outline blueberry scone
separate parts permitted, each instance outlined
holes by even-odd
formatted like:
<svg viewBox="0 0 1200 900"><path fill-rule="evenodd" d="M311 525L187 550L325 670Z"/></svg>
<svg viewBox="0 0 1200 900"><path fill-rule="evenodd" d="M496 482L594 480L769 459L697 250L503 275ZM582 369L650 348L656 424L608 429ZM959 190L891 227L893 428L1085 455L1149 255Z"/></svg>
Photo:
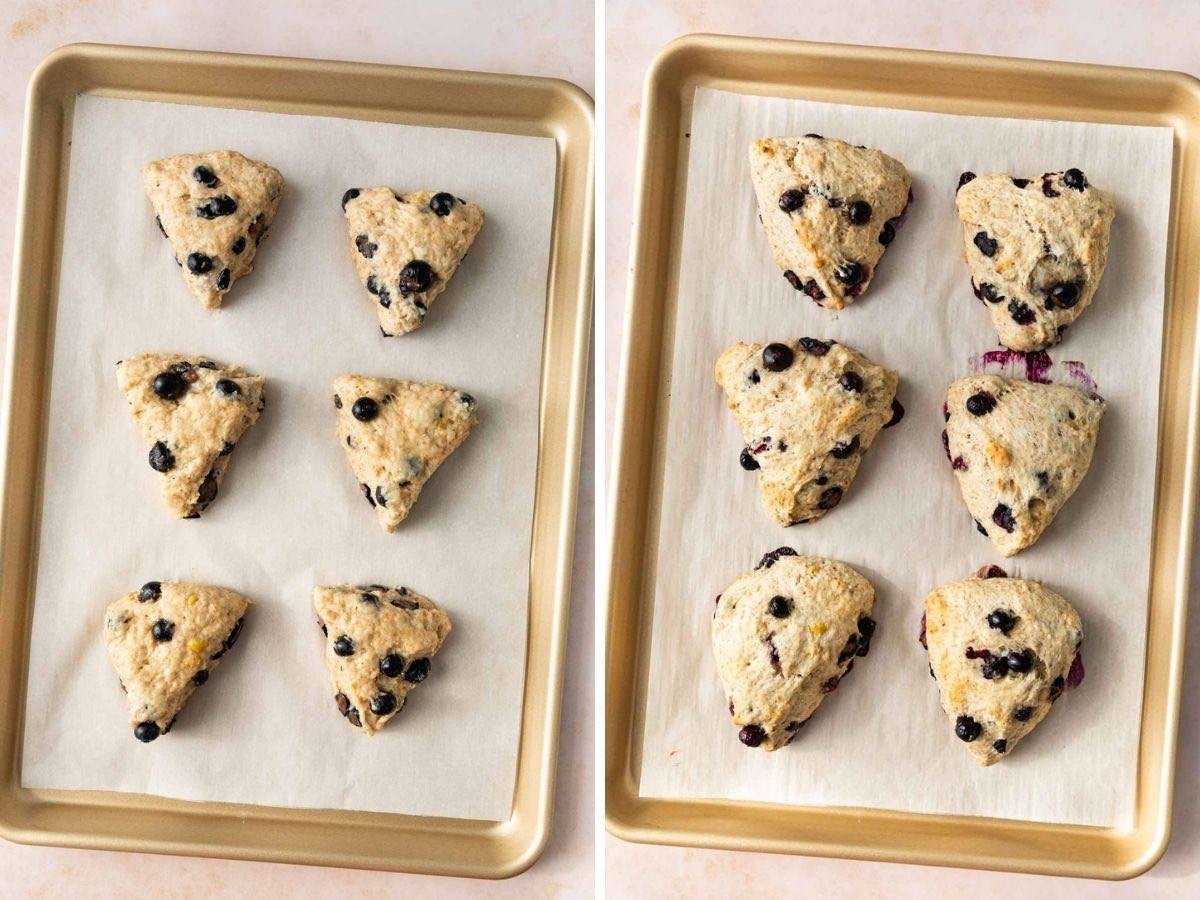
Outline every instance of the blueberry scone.
<svg viewBox="0 0 1200 900"><path fill-rule="evenodd" d="M404 707L409 692L430 674L432 657L438 652L452 628L448 615L427 598L403 587L338 585L316 587L313 594L318 624L325 636L325 655L339 712L367 735L373 734Z"/></svg>
<svg viewBox="0 0 1200 900"><path fill-rule="evenodd" d="M103 637L111 660L125 692L135 738L147 743L168 732L195 689L208 681L211 673L238 639L250 601L229 589L207 585L152 581L110 605L106 610Z"/></svg>
<svg viewBox="0 0 1200 900"><path fill-rule="evenodd" d="M765 555L752 572L743 573L717 598L712 623L712 638L718 673L729 701L729 711L743 744L772 751L790 743L827 694L831 693L853 666L854 657L867 655L876 623L870 616L875 598L874 588L864 576L842 562L811 556L799 556L789 547L782 547Z"/></svg>
<svg viewBox="0 0 1200 900"><path fill-rule="evenodd" d="M250 375L238 366L223 366L204 357L173 354L145 354L117 363L117 384L128 400L136 426L149 447L149 465L163 475L162 496L170 512L178 518L197 518L215 498L237 443L246 430L256 422L265 404L263 377Z"/></svg>
<svg viewBox="0 0 1200 900"><path fill-rule="evenodd" d="M1091 303L1106 265L1110 228L1116 211L1111 197L1090 184L1082 171L1074 168L1029 179L999 173L977 176L969 172L962 174L956 200L959 217L964 226L964 250L975 295L988 309L1001 344L1017 351L1041 350L1057 343L1068 325L1074 322Z"/></svg>
<svg viewBox="0 0 1200 900"><path fill-rule="evenodd" d="M775 260L789 283L827 309L840 309L864 293L912 198L910 176L902 163L879 151L812 134L797 138L769 138L756 141L750 148L751 172L762 222Z"/></svg>
<svg viewBox="0 0 1200 900"><path fill-rule="evenodd" d="M398 336L420 328L432 303L443 291L472 244L484 221L480 207L444 192L418 191L401 195L384 186L347 190L341 200L349 233L351 252L359 279L374 300L383 336Z"/></svg>
<svg viewBox="0 0 1200 900"><path fill-rule="evenodd" d="M953 723L954 732L982 765L990 766L1005 756L1044 718L1066 687L1074 687L1083 681L1084 671L1080 651L1083 633L1080 616L1066 600L1035 581L1007 577L1002 569L987 565L975 577L938 587L926 597L924 629L931 671L939 686L942 707Z"/></svg>
<svg viewBox="0 0 1200 900"><path fill-rule="evenodd" d="M177 264L181 267L189 290L207 309L220 308L224 296L238 279L250 273L257 248L275 215L283 193L284 179L277 169L233 151L212 151L168 157L147 164L141 169L146 193L154 208L159 229L169 241Z"/></svg>
<svg viewBox="0 0 1200 900"><path fill-rule="evenodd" d="M747 446L739 453L742 468L757 471L764 509L783 526L814 521L839 504L854 478L862 458L882 428L898 422L904 411L895 398L898 382L897 372L875 364L860 353L836 342L805 337L795 341L764 345L738 342L725 350L716 363L716 382L723 388Z"/></svg>
<svg viewBox="0 0 1200 900"><path fill-rule="evenodd" d="M993 375L972 375L950 384L944 407L946 425L942 441L964 501L978 528L1006 558L1035 543L1079 486L1089 468L1106 405L1102 399L1068 385L1039 383Z"/></svg>
<svg viewBox="0 0 1200 900"><path fill-rule="evenodd" d="M406 518L426 482L451 453L464 441L477 421L475 400L471 395L443 384L404 381L345 374L334 381L334 406L338 410L337 435L367 501L374 507L381 525L389 534Z"/></svg>

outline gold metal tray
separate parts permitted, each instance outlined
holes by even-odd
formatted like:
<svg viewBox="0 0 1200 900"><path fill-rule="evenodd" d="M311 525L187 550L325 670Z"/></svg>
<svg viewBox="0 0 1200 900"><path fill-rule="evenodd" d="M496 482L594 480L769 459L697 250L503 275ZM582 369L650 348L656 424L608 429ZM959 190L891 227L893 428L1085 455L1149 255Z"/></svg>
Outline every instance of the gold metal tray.
<svg viewBox="0 0 1200 900"><path fill-rule="evenodd" d="M0 836L18 842L497 878L515 875L535 862L549 835L559 722L591 304L593 252L593 109L591 99L574 85L552 79L297 59L79 44L53 51L36 70L28 91L3 413L3 487L0 496L0 762ZM538 463L530 564L528 639L518 768L511 817L499 822L358 812L190 802L138 794L23 789L20 776L24 704L47 397L74 97L84 94L552 137L557 143L556 193L541 365Z"/></svg>
<svg viewBox="0 0 1200 900"><path fill-rule="evenodd" d="M613 834L626 840L1114 879L1133 877L1151 867L1164 852L1169 836L1196 481L1198 369L1197 300L1200 293L1200 81L1179 73L940 53L694 34L668 44L651 67L645 84L631 271L614 445L607 637L606 823ZM1173 195L1168 248L1157 486L1153 533L1145 682L1133 824L1127 829L1045 824L992 818L919 814L873 809L816 807L719 800L652 799L638 796L650 621L665 440L665 424L693 94L701 86L749 94L959 114L1164 126L1174 128Z"/></svg>

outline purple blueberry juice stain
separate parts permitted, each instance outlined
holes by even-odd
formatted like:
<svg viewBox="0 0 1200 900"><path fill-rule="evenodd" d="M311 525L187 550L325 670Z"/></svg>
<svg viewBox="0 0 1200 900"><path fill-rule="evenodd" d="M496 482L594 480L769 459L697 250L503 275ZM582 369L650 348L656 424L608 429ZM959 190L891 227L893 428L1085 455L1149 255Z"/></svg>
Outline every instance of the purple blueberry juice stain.
<svg viewBox="0 0 1200 900"><path fill-rule="evenodd" d="M1098 392L1098 386L1081 361L1071 360L1056 363L1047 351L1026 352L998 348L970 357L969 362L972 371L977 374L987 374L1030 381L1041 384L1064 384L1081 390L1094 400L1098 401L1103 399Z"/></svg>
<svg viewBox="0 0 1200 900"><path fill-rule="evenodd" d="M1070 667L1067 679L1067 686L1071 688L1078 687L1083 681L1085 677L1085 672L1081 652L1077 651Z"/></svg>

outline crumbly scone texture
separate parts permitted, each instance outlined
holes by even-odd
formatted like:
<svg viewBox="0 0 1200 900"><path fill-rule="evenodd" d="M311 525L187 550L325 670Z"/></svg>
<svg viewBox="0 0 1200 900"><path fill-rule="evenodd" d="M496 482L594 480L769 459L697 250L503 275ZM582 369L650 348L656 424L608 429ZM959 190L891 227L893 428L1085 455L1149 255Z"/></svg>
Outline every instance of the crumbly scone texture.
<svg viewBox="0 0 1200 900"><path fill-rule="evenodd" d="M141 168L145 190L155 210L159 229L169 241L188 288L206 309L217 309L235 281L250 273L257 248L276 214L284 189L284 178L277 169L231 150L180 155L152 161Z"/></svg>
<svg viewBox="0 0 1200 900"><path fill-rule="evenodd" d="M896 371L879 366L852 348L830 341L804 338L767 345L739 342L724 350L716 364L715 381L723 388L746 445L741 457L743 468L757 467L763 507L774 520L785 526L817 520L839 504L855 478L862 456L892 417L898 378ZM783 346L793 359L782 371L771 371L766 364L766 356Z"/></svg>
<svg viewBox="0 0 1200 900"><path fill-rule="evenodd" d="M1070 170L1022 180L1000 173L978 176L959 187L956 200L958 215L964 226L964 252L976 296L988 309L1001 344L1013 350L1037 351L1058 343L1065 328L1077 320L1092 301L1105 268L1115 207L1111 196L1087 182L1079 170Z"/></svg>
<svg viewBox="0 0 1200 900"><path fill-rule="evenodd" d="M406 518L426 482L451 453L464 441L477 422L476 401L471 395L444 384L413 382L346 374L334 380L334 406L338 410L337 435L367 501L374 507L381 525L389 534Z"/></svg>
<svg viewBox="0 0 1200 900"><path fill-rule="evenodd" d="M930 665L940 691L941 703L956 734L980 764L988 767L1006 756L1045 716L1066 687L1078 685L1083 673L1080 651L1083 633L1080 615L1064 598L1034 581L1002 577L974 577L935 588L925 599L925 631ZM1018 661L1017 668L1000 659Z"/></svg>
<svg viewBox="0 0 1200 900"><path fill-rule="evenodd" d="M108 653L126 694L131 726L140 730L139 739L149 740L166 733L196 688L205 683L222 658L237 640L250 602L243 596L222 587L189 583L149 582L139 592L129 593L106 608L103 635Z"/></svg>
<svg viewBox="0 0 1200 900"><path fill-rule="evenodd" d="M244 432L256 422L265 404L265 377L250 375L238 366L224 366L202 356L152 353L144 354L117 363L117 382L128 401L137 428L150 448L149 463L162 477L162 496L170 512L178 518L197 518L215 498L234 449ZM169 378L176 391L164 397L154 391L158 376Z"/></svg>
<svg viewBox="0 0 1200 900"><path fill-rule="evenodd" d="M853 665L854 657L867 655L875 624L870 616L876 596L868 579L844 563L814 556L799 556L786 547L765 555L753 572L743 573L717 599L712 624L712 639L717 669L729 702L730 714L744 744L772 751L790 743L805 722Z"/></svg>
<svg viewBox="0 0 1200 900"><path fill-rule="evenodd" d="M315 587L313 597L319 625L326 636L325 655L339 712L354 726L371 736L404 707L408 693L431 673L431 658L440 650L452 627L448 616L429 599L404 587L338 585Z"/></svg>
<svg viewBox="0 0 1200 900"><path fill-rule="evenodd" d="M385 186L350 190L342 201L349 234L349 247L359 278L374 302L384 336L399 336L420 328L431 305L443 291L472 244L483 223L484 215L478 206L443 192L423 190L400 195Z"/></svg>
<svg viewBox="0 0 1200 900"><path fill-rule="evenodd" d="M1010 557L1036 542L1088 473L1106 403L1068 385L1038 383L992 375L973 375L951 383L946 396L944 445L964 501L977 526L1004 556Z"/></svg>
<svg viewBox="0 0 1200 900"><path fill-rule="evenodd" d="M911 198L911 178L902 163L878 150L854 146L843 141L816 136L765 138L750 145L751 172L761 218L775 261L790 284L825 308L839 310L865 292Z"/></svg>

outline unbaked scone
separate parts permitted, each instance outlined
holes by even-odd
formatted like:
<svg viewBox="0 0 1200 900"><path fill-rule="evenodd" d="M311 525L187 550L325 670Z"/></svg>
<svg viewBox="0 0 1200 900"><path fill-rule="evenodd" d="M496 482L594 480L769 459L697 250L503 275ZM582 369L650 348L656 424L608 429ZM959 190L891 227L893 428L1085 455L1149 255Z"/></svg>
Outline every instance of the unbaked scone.
<svg viewBox="0 0 1200 900"><path fill-rule="evenodd" d="M472 244L483 223L483 211L477 206L444 192L418 191L399 195L386 187L348 189L341 200L348 228L351 254L360 280L374 300L383 336L398 336L420 328L431 305L443 291Z"/></svg>
<svg viewBox="0 0 1200 900"><path fill-rule="evenodd" d="M1110 228L1116 210L1110 196L1089 183L1084 173L1075 168L1027 179L998 173L979 176L963 172L956 199L958 214L964 226L964 251L976 297L987 307L1001 344L1013 350L1030 351L1044 349L1059 342L1066 327L1075 321L1091 303L1106 265Z"/></svg>
<svg viewBox="0 0 1200 900"><path fill-rule="evenodd" d="M448 385L349 375L335 379L333 401L338 412L337 435L367 501L374 507L381 525L389 534L406 518L426 482L451 453L464 441L477 422L475 398Z"/></svg>
<svg viewBox="0 0 1200 900"><path fill-rule="evenodd" d="M196 687L205 684L223 656L238 639L250 601L229 589L207 585L151 581L106 608L103 638L125 694L135 737L144 743L167 733Z"/></svg>
<svg viewBox="0 0 1200 900"><path fill-rule="evenodd" d="M867 655L876 623L870 616L876 595L871 583L845 563L813 556L799 556L789 547L782 547L765 555L752 572L743 573L717 598L712 623L712 638L718 673L729 701L729 711L743 744L772 751L790 743L823 700L852 668L854 657Z"/></svg>
<svg viewBox="0 0 1200 900"><path fill-rule="evenodd" d="M249 273L259 244L275 216L284 188L284 179L277 169L229 150L171 156L147 164L141 169L146 193L155 210L158 228L170 242L176 263L180 266L189 290L208 309L219 308L226 293L238 279Z"/></svg>
<svg viewBox="0 0 1200 900"><path fill-rule="evenodd" d="M430 674L431 658L439 651L452 627L448 616L429 599L404 587L338 585L315 587L313 595L318 624L326 636L325 655L339 712L353 725L372 735L404 707L408 693Z"/></svg>
<svg viewBox="0 0 1200 900"><path fill-rule="evenodd" d="M862 457L880 430L900 420L904 410L895 399L898 380L896 371L879 366L848 346L808 337L765 345L738 342L725 350L716 363L715 381L723 388L746 444L740 455L741 468L758 471L763 507L776 522L784 526L813 521L838 505L854 479Z"/></svg>
<svg viewBox="0 0 1200 900"><path fill-rule="evenodd" d="M142 354L117 364L117 384L127 398L136 426L149 445L149 466L163 475L162 496L170 512L178 518L197 518L215 498L235 447L244 432L255 423L264 406L265 378L248 374L238 366L222 366L205 357L174 354Z"/></svg>
<svg viewBox="0 0 1200 900"><path fill-rule="evenodd" d="M1066 600L1035 581L1007 577L1002 569L988 565L975 577L938 587L926 597L924 626L930 666L939 687L942 707L953 723L955 734L982 765L989 766L1006 756L1045 716L1064 689L1082 683L1084 672L1080 650L1083 633L1080 616Z"/></svg>
<svg viewBox="0 0 1200 900"><path fill-rule="evenodd" d="M1036 542L1080 484L1089 469L1106 404L1101 398L1065 384L1047 384L983 374L965 377L949 385L944 410L946 421L943 443L965 503L977 526L1007 558Z"/></svg>
<svg viewBox="0 0 1200 900"><path fill-rule="evenodd" d="M838 310L864 293L912 198L910 175L901 163L880 151L812 134L796 138L768 138L756 141L750 148L751 172L762 222L775 260L788 282L823 307Z"/></svg>

